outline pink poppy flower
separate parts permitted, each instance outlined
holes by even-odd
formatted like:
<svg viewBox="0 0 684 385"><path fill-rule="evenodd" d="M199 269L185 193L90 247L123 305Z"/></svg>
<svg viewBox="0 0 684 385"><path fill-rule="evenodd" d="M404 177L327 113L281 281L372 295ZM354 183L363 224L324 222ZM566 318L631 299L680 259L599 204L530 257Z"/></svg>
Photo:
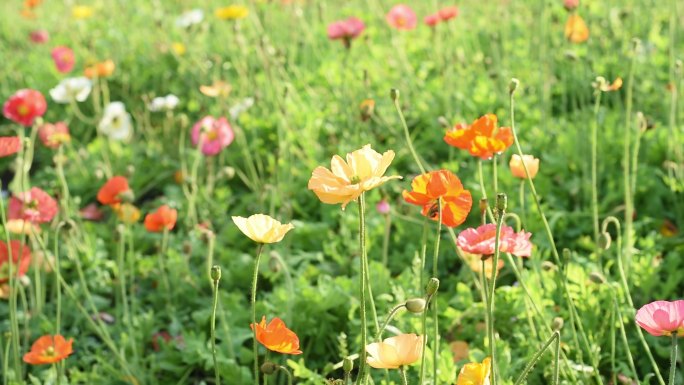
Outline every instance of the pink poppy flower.
<svg viewBox="0 0 684 385"><path fill-rule="evenodd" d="M429 26L432 27L436 26L441 20L439 14L433 14L426 16L424 19L424 23Z"/></svg>
<svg viewBox="0 0 684 385"><path fill-rule="evenodd" d="M502 246L502 251L515 255L519 257L529 257L531 254L532 244L529 240L532 234L523 230L519 232L514 234L506 240L506 244Z"/></svg>
<svg viewBox="0 0 684 385"><path fill-rule="evenodd" d="M35 223L43 223L50 222L57 213L58 209L57 201L44 191L36 187L32 187L29 191L17 193L10 198L8 208L8 219L19 219Z"/></svg>
<svg viewBox="0 0 684 385"><path fill-rule="evenodd" d="M417 23L416 19L416 15L414 11L407 5L403 4L399 4L394 6L388 13L386 16L386 20L391 27L400 30L410 30L415 28Z"/></svg>
<svg viewBox="0 0 684 385"><path fill-rule="evenodd" d="M31 89L21 89L11 96L3 105L3 115L7 118L19 124L27 127L31 126L36 118L44 115L47 108L47 104L45 98L39 91Z"/></svg>
<svg viewBox="0 0 684 385"><path fill-rule="evenodd" d="M103 220L104 214L98 207L95 203L90 203L79 211L79 213L82 219L92 221L98 221Z"/></svg>
<svg viewBox="0 0 684 385"><path fill-rule="evenodd" d="M636 323L650 334L654 336L669 336L676 332L679 336L684 336L684 300L677 300L675 301L656 301L645 305L638 310L635 317Z"/></svg>
<svg viewBox="0 0 684 385"><path fill-rule="evenodd" d="M21 139L17 136L10 137L0 137L0 158L12 155L18 152L21 148Z"/></svg>
<svg viewBox="0 0 684 385"><path fill-rule="evenodd" d="M450 6L442 9L438 11L439 18L443 21L447 21L458 16L459 15L459 11L457 7L455 6Z"/></svg>
<svg viewBox="0 0 684 385"><path fill-rule="evenodd" d="M365 30L365 24L359 18L351 17L345 20L336 21L328 25L327 31L328 39L335 40L341 39L346 47L349 48L351 44L351 40L359 36Z"/></svg>
<svg viewBox="0 0 684 385"><path fill-rule="evenodd" d="M391 209L389 202L387 200L383 199L384 200L379 201L376 206L376 209L380 214L385 215L389 214Z"/></svg>
<svg viewBox="0 0 684 385"><path fill-rule="evenodd" d="M38 131L38 135L41 141L46 147L55 149L59 147L61 144L69 142L71 139L68 126L63 122L58 122L53 124L49 123L46 123L39 127Z"/></svg>
<svg viewBox="0 0 684 385"><path fill-rule="evenodd" d="M67 73L71 71L74 67L75 63L75 58L73 50L65 46L59 46L52 49L51 55L57 69L61 73Z"/></svg>
<svg viewBox="0 0 684 385"><path fill-rule="evenodd" d="M474 254L491 255L495 253L495 248L496 224L486 224L475 229L471 228L465 230L460 233L457 239L457 244L463 251ZM501 229L499 245L500 252L509 253L521 257L530 257L532 244L529 240L531 234L524 231L517 233L509 226L503 225Z"/></svg>
<svg viewBox="0 0 684 385"><path fill-rule="evenodd" d="M226 147L231 144L234 138L234 133L227 119L223 117L216 119L212 116L206 116L196 123L192 128L191 136L193 145L196 146L201 142L201 150L204 155L213 156L218 154Z"/></svg>
<svg viewBox="0 0 684 385"><path fill-rule="evenodd" d="M43 44L49 41L49 35L48 31L44 30L33 30L35 31L31 31L29 35L30 39L33 43L39 44Z"/></svg>

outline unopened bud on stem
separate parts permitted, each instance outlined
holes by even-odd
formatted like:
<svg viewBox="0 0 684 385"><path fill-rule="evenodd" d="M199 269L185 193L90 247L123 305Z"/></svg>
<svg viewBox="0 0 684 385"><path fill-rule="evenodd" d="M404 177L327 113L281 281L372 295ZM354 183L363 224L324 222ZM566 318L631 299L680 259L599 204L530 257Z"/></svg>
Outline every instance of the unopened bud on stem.
<svg viewBox="0 0 684 385"><path fill-rule="evenodd" d="M345 357L343 361L343 369L345 373L350 373L353 369L354 365L353 360L348 357Z"/></svg>
<svg viewBox="0 0 684 385"><path fill-rule="evenodd" d="M221 278L221 270L220 266L216 265L215 265L213 266L212 266L210 274L213 281L219 281Z"/></svg>
<svg viewBox="0 0 684 385"><path fill-rule="evenodd" d="M393 101L397 101L399 98L400 97L400 93L398 89L393 88L390 92L390 97L391 97Z"/></svg>
<svg viewBox="0 0 684 385"><path fill-rule="evenodd" d="M407 310L410 312L415 313L422 313L425 309L426 305L426 301L422 298L413 298L408 300L407 300L405 305Z"/></svg>
<svg viewBox="0 0 684 385"><path fill-rule="evenodd" d="M552 325L552 330L554 331L558 331L562 329L564 325L564 321L563 318L559 317L555 317L553 320Z"/></svg>
<svg viewBox="0 0 684 385"><path fill-rule="evenodd" d="M275 373L278 370L279 366L272 362L266 362L260 366L260 371L266 375L271 375Z"/></svg>
<svg viewBox="0 0 684 385"><path fill-rule="evenodd" d="M498 193L497 196L496 203L497 215L502 216L504 215L507 207L507 197L505 193Z"/></svg>
<svg viewBox="0 0 684 385"><path fill-rule="evenodd" d="M510 95L513 95L518 87L520 82L519 81L517 78L512 78L509 84L509 91Z"/></svg>
<svg viewBox="0 0 684 385"><path fill-rule="evenodd" d="M598 240L598 247L604 250L608 250L610 248L611 244L611 236L608 232L603 232L599 235Z"/></svg>
<svg viewBox="0 0 684 385"><path fill-rule="evenodd" d="M430 296L434 295L438 290L439 286L439 279L432 277L429 281L426 286L426 293L429 297Z"/></svg>

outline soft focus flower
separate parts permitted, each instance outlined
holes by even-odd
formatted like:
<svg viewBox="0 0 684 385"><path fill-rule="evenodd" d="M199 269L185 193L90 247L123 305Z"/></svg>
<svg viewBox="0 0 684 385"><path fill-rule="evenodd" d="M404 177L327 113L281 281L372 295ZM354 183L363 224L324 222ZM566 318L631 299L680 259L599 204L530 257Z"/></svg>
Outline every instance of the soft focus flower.
<svg viewBox="0 0 684 385"><path fill-rule="evenodd" d="M478 277L482 272L482 254L478 254L470 253L465 251L459 247L456 247L457 251L470 268L473 271L478 274ZM488 257L484 262L484 272L486 277L491 277L492 273L493 259ZM499 258L497 265L497 272L502 269L504 265L504 260Z"/></svg>
<svg viewBox="0 0 684 385"><path fill-rule="evenodd" d="M471 155L479 157L482 159L489 159L505 150L512 145L513 141L512 130L508 127L497 127L497 117L493 114L487 114L474 121L471 125L459 124L447 131L444 140L449 145L469 151Z"/></svg>
<svg viewBox="0 0 684 385"><path fill-rule="evenodd" d="M33 365L52 364L63 360L73 353L72 345L73 343L73 339L66 340L62 335L44 335L34 342L30 351L23 356L24 362Z"/></svg>
<svg viewBox="0 0 684 385"><path fill-rule="evenodd" d="M465 341L458 340L452 342L449 344L453 357L454 363L462 360L468 358L469 354L469 344Z"/></svg>
<svg viewBox="0 0 684 385"><path fill-rule="evenodd" d="M88 78L105 78L110 76L115 72L116 66L114 62L110 59L109 59L85 68L84 75Z"/></svg>
<svg viewBox="0 0 684 385"><path fill-rule="evenodd" d="M579 6L580 0L564 0L563 3L565 9L569 11L571 11L575 9Z"/></svg>
<svg viewBox="0 0 684 385"><path fill-rule="evenodd" d="M673 222L668 219L664 219L664 220L660 228L660 229L659 233L665 237L672 237L676 235L677 235L678 231L677 227Z"/></svg>
<svg viewBox="0 0 684 385"><path fill-rule="evenodd" d="M206 116L192 126L191 137L193 145L196 146L201 142L201 150L204 155L212 156L219 154L223 149L231 144L234 139L234 133L227 119L223 117L217 119L212 116Z"/></svg>
<svg viewBox="0 0 684 385"><path fill-rule="evenodd" d="M172 94L161 97L157 97L153 98L148 107L150 111L154 112L165 111L169 111L175 109L179 102L180 101L178 97Z"/></svg>
<svg viewBox="0 0 684 385"><path fill-rule="evenodd" d="M477 227L476 229L470 228L465 230L460 233L457 239L457 246L466 252L486 256L495 254L495 245L496 225L491 223ZM509 253L521 257L530 257L532 244L529 240L532 234L524 231L517 233L509 226L502 225L499 243L499 250L504 253Z"/></svg>
<svg viewBox="0 0 684 385"><path fill-rule="evenodd" d="M565 26L565 36L570 42L575 43L581 43L587 41L589 37L589 30L584 20L577 14L574 13L569 15L568 19Z"/></svg>
<svg viewBox="0 0 684 385"><path fill-rule="evenodd" d="M9 271L10 267L9 264L10 250L12 257L12 267L13 271L17 277L24 276L28 270L31 263L31 252L29 246L23 244L17 240L11 240L9 247L4 241L0 241L0 284L9 281Z"/></svg>
<svg viewBox="0 0 684 385"><path fill-rule="evenodd" d="M72 17L78 20L83 19L90 18L94 13L94 8L90 6L77 5L77 6L72 7Z"/></svg>
<svg viewBox="0 0 684 385"><path fill-rule="evenodd" d="M172 230L176 224L177 216L177 210L169 208L170 207L166 205L161 205L155 212L147 214L144 221L144 225L147 231L152 232L162 232L165 230Z"/></svg>
<svg viewBox="0 0 684 385"><path fill-rule="evenodd" d="M79 213L82 219L92 221L98 221L103 220L104 214L98 207L95 203L90 203L85 207L80 210Z"/></svg>
<svg viewBox="0 0 684 385"><path fill-rule="evenodd" d="M35 223L43 223L50 222L58 212L58 204L56 200L40 188L32 187L29 191L16 193L9 199L7 219L21 219Z"/></svg>
<svg viewBox="0 0 684 385"><path fill-rule="evenodd" d="M307 187L314 192L323 203L332 204L341 203L343 210L349 202L356 199L364 192L379 186L392 179L402 179L401 175L388 177L383 176L395 156L393 151L389 150L381 155L374 151L368 143L362 148L346 155L346 161L338 155L333 156L330 169L320 166L314 169Z"/></svg>
<svg viewBox="0 0 684 385"><path fill-rule="evenodd" d="M2 136L4 137L0 137L0 158L9 156L14 154L18 152L21 148L21 139L17 136L6 137Z"/></svg>
<svg viewBox="0 0 684 385"><path fill-rule="evenodd" d="M249 13L249 9L247 7L240 5L230 5L230 6L219 8L215 10L215 16L220 19L225 20L232 20L243 19L247 17Z"/></svg>
<svg viewBox="0 0 684 385"><path fill-rule="evenodd" d="M368 353L367 362L371 367L379 369L396 369L405 365L410 365L416 362L420 359L422 351L424 337L412 333L410 334L402 334L392 337L386 339L381 342L371 343L366 346L366 352Z"/></svg>
<svg viewBox="0 0 684 385"><path fill-rule="evenodd" d="M141 215L140 211L137 207L132 204L128 203L122 203L120 204L115 204L111 206L113 210L117 216L123 223L127 224L131 224L136 223L139 219Z"/></svg>
<svg viewBox="0 0 684 385"><path fill-rule="evenodd" d="M22 219L11 219L6 221L6 226L5 226L9 233L19 235L23 234L26 235L38 234L41 231L39 226L35 224L30 221Z"/></svg>
<svg viewBox="0 0 684 385"><path fill-rule="evenodd" d="M48 31L44 30L33 30L35 31L31 31L29 36L31 41L34 43L39 44L43 44L49 41L49 35Z"/></svg>
<svg viewBox="0 0 684 385"><path fill-rule="evenodd" d="M432 27L436 26L441 20L439 14L432 14L424 17L424 23L429 26Z"/></svg>
<svg viewBox="0 0 684 385"><path fill-rule="evenodd" d="M236 216L232 216L232 220L238 227L242 233L257 243L276 243L281 241L287 233L295 227L289 223L284 225L275 219L267 215L261 214L254 214L247 218Z"/></svg>
<svg viewBox="0 0 684 385"><path fill-rule="evenodd" d="M490 380L491 360L489 357L484 359L482 363L469 363L464 365L459 374L456 385L490 385Z"/></svg>
<svg viewBox="0 0 684 385"><path fill-rule="evenodd" d="M539 159L531 155L523 155L521 158L518 154L514 154L509 162L509 166L514 177L525 179L527 178L525 171L525 165L531 179L534 179L538 171L539 167Z"/></svg>
<svg viewBox="0 0 684 385"><path fill-rule="evenodd" d="M107 181L99 190L97 196L97 200L104 205L112 205L121 203L124 198L132 193L126 178L122 176L114 176Z"/></svg>
<svg viewBox="0 0 684 385"><path fill-rule="evenodd" d="M643 306L637 311L635 319L637 324L653 336L670 336L675 333L680 336L684 336L684 300L678 300L674 301L655 301Z"/></svg>
<svg viewBox="0 0 684 385"><path fill-rule="evenodd" d="M441 199L441 213L442 223L449 227L455 227L463 223L467 217L472 206L472 197L470 192L464 189L460 179L454 174L447 170L441 170L425 173L414 178L411 185L412 191L403 190L402 195L407 203L422 206L421 214L428 217L433 220L438 221L440 217L439 208L439 202Z"/></svg>
<svg viewBox="0 0 684 385"><path fill-rule="evenodd" d="M51 148L58 148L61 144L70 142L71 139L68 126L65 122L58 122L53 124L51 123L45 123L38 128L38 136L41 141L46 147Z"/></svg>
<svg viewBox="0 0 684 385"><path fill-rule="evenodd" d="M345 20L335 21L328 25L327 30L328 38L332 40L342 40L346 48L349 48L351 44L351 40L358 37L365 29L365 24L359 19L355 17L351 17Z"/></svg>
<svg viewBox="0 0 684 385"><path fill-rule="evenodd" d="M178 335L173 337L166 331L163 331L153 334L151 343L154 350L159 352L161 347L159 342L161 341L165 344L171 343L172 339L176 347L180 349L184 348L185 344L184 339L182 335Z"/></svg>
<svg viewBox="0 0 684 385"><path fill-rule="evenodd" d="M380 214L385 215L389 214L391 209L390 204L386 201L388 200L382 199L384 200L379 201L376 206L376 209Z"/></svg>
<svg viewBox="0 0 684 385"><path fill-rule="evenodd" d="M179 42L175 42L173 43L172 43L171 47L173 51L176 55L181 56L185 54L187 50L185 45L183 43Z"/></svg>
<svg viewBox="0 0 684 385"><path fill-rule="evenodd" d="M32 125L35 119L44 115L47 108L47 104L45 98L39 91L31 89L21 89L11 96L3 105L3 115L7 118L19 124L27 127Z"/></svg>
<svg viewBox="0 0 684 385"><path fill-rule="evenodd" d="M114 140L127 140L132 134L132 127L130 114L126 113L125 105L121 102L115 101L107 105L104 110L103 116L98 125L98 128L101 133Z"/></svg>
<svg viewBox="0 0 684 385"><path fill-rule="evenodd" d="M200 9L192 9L194 10L187 11L180 15L175 21L175 25L180 28L188 28L194 25L201 23L204 17L204 12Z"/></svg>
<svg viewBox="0 0 684 385"><path fill-rule="evenodd" d="M402 4L393 6L386 16L386 20L391 27L400 30L410 30L416 28L416 15L414 11L408 5Z"/></svg>
<svg viewBox="0 0 684 385"><path fill-rule="evenodd" d="M449 6L439 10L438 13L439 16L442 21L447 21L451 19L456 18L459 14L459 9L455 6Z"/></svg>
<svg viewBox="0 0 684 385"><path fill-rule="evenodd" d="M299 340L296 334L286 327L285 323L278 317L273 318L267 325L265 315L259 324L250 324L250 328L256 332L256 337L257 341L270 350L279 353L297 355L303 353L299 348Z"/></svg>
<svg viewBox="0 0 684 385"><path fill-rule="evenodd" d="M203 85L199 87L200 92L206 96L213 97L227 97L230 93L232 89L229 83L222 81L218 80L214 81L212 85Z"/></svg>
<svg viewBox="0 0 684 385"><path fill-rule="evenodd" d="M81 103L87 99L92 89L92 81L85 77L75 77L73 78L68 78L64 79L54 88L49 91L51 98L57 103L66 104L74 100Z"/></svg>
<svg viewBox="0 0 684 385"><path fill-rule="evenodd" d="M361 103L359 107L360 108L360 112L361 120L365 122L369 120L372 116L374 112L375 106L375 101L372 99L366 99L361 102Z"/></svg>
<svg viewBox="0 0 684 385"><path fill-rule="evenodd" d="M616 91L620 89L623 85L623 81L621 77L618 77L611 83L607 81L602 77L598 77L597 82L591 83L596 87L598 87L601 91L606 92Z"/></svg>
<svg viewBox="0 0 684 385"><path fill-rule="evenodd" d="M229 114L232 120L236 122L240 115L246 111L254 105L254 98L248 97L234 105L229 108Z"/></svg>
<svg viewBox="0 0 684 385"><path fill-rule="evenodd" d="M66 73L70 72L73 68L75 64L75 58L73 50L65 46L59 46L54 48L51 52L51 56L55 64L57 70L61 73Z"/></svg>

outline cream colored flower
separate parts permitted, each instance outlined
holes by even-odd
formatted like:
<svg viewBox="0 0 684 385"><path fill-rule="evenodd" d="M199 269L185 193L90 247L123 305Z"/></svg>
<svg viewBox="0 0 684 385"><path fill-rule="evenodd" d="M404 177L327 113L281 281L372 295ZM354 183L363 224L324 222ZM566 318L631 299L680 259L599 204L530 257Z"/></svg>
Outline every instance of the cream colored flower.
<svg viewBox="0 0 684 385"><path fill-rule="evenodd" d="M295 227L291 224L286 224L284 225L270 216L262 214L254 214L247 218L236 216L232 217L233 222L236 224L242 233L257 243L276 243L281 241L287 232L288 232Z"/></svg>
<svg viewBox="0 0 684 385"><path fill-rule="evenodd" d="M395 156L392 150L387 151L381 155L368 144L362 148L346 155L346 161L338 155L333 156L330 169L320 166L314 170L308 184L308 188L314 192L323 203L332 204L341 203L343 210L349 202L357 199L362 193L379 186L392 179L401 179L401 176L393 176L387 177L383 176Z"/></svg>
<svg viewBox="0 0 684 385"><path fill-rule="evenodd" d="M112 102L105 107L104 113L98 127L101 133L113 140L125 140L130 138L132 134L131 116L126 112L125 105L121 102L115 101L117 102Z"/></svg>
<svg viewBox="0 0 684 385"><path fill-rule="evenodd" d="M517 154L514 154L511 159L509 163L510 168L512 173L514 177L525 179L527 178L523 164L527 167L527 170L531 179L533 180L537 173L539 168L539 164L540 160L531 155L523 155L522 158Z"/></svg>
<svg viewBox="0 0 684 385"><path fill-rule="evenodd" d="M7 221L6 226L8 232L19 235L20 234L24 234L29 235L34 234L39 234L41 230L39 226L32 223L32 222L21 219L12 219Z"/></svg>
<svg viewBox="0 0 684 385"><path fill-rule="evenodd" d="M388 338L378 343L372 343L366 346L366 351L369 355L367 358L367 362L371 367L381 369L396 369L402 366L412 364L416 362L420 359L422 351L424 337L412 333L410 334L401 334L397 336Z"/></svg>
<svg viewBox="0 0 684 385"><path fill-rule="evenodd" d="M77 77L73 78L67 78L62 80L56 87L52 88L49 92L52 98L56 103L65 104L69 103L73 100L78 102L82 102L86 100L91 92L92 88L92 81L85 77Z"/></svg>

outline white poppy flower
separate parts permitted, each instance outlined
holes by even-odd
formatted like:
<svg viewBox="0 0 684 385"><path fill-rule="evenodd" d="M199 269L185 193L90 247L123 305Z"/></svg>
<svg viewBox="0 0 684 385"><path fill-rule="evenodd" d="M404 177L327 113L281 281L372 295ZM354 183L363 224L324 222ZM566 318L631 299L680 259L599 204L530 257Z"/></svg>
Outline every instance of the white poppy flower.
<svg viewBox="0 0 684 385"><path fill-rule="evenodd" d="M126 112L125 105L121 102L112 102L108 105L105 108L103 116L98 126L101 133L114 140L126 140L131 136L132 132L131 116Z"/></svg>
<svg viewBox="0 0 684 385"><path fill-rule="evenodd" d="M250 97L244 99L239 103L233 106L229 109L229 113L232 121L236 121L240 115L251 107L252 107L254 103L254 99Z"/></svg>
<svg viewBox="0 0 684 385"><path fill-rule="evenodd" d="M67 104L73 99L79 102L85 101L89 95L92 89L92 81L85 77L77 77L73 78L67 78L62 80L56 87L51 89L49 92L52 98L56 103Z"/></svg>
<svg viewBox="0 0 684 385"><path fill-rule="evenodd" d="M169 111L175 109L179 102L180 101L178 97L172 94L162 97L155 97L148 106L149 110L153 112L165 111Z"/></svg>
<svg viewBox="0 0 684 385"><path fill-rule="evenodd" d="M175 22L176 27L183 28L188 28L194 25L201 23L203 19L204 15L203 11L200 9L193 9L193 10L185 12L178 17Z"/></svg>

